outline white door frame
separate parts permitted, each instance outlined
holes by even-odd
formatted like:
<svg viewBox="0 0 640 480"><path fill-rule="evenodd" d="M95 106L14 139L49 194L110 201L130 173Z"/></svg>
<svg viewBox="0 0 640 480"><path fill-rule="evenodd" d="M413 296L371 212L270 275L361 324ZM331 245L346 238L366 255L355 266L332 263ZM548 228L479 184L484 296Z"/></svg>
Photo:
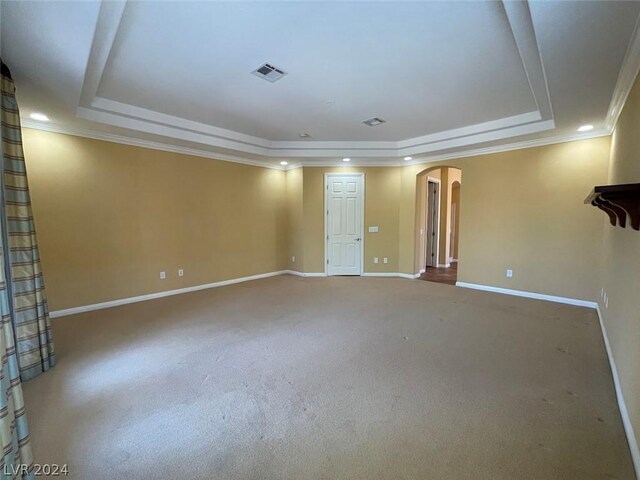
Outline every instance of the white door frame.
<svg viewBox="0 0 640 480"><path fill-rule="evenodd" d="M433 177L427 176L426 191L426 198L428 203L430 200L428 194L428 186L429 182L432 182L438 184L438 203L436 213L437 220L436 221L437 226L436 231L435 258L435 265L431 268L436 268L440 265L439 258L440 223L441 199L441 180ZM425 240L427 236L428 224L429 218L428 211L429 202L425 209ZM426 253L425 255L425 270L426 268L426 264L428 260ZM428 243L427 239L424 246L425 250Z"/></svg>
<svg viewBox="0 0 640 480"><path fill-rule="evenodd" d="M324 272L328 277L328 197L327 193L328 189L328 179L332 177L357 176L361 177L362 183L362 194L360 197L360 212L361 210L360 227L361 248L360 257L360 276L362 276L364 272L364 260L365 240L364 235L365 213L365 195L366 189L365 176L364 172L354 172L350 173L346 172L341 172L337 173L325 173L324 176Z"/></svg>

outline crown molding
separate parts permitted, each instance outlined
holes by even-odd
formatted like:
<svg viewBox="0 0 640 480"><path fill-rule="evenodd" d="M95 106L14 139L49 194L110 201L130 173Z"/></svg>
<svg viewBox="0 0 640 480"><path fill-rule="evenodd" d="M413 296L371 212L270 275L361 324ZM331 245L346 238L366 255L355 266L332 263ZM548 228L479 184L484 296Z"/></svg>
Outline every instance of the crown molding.
<svg viewBox="0 0 640 480"><path fill-rule="evenodd" d="M433 163L435 162L504 152L561 143L591 139L611 135L610 131L604 129L583 133L556 136L522 141L513 143L465 150L445 154L423 157L411 161L393 160L370 161L356 159L347 165L339 160L329 162L309 160L297 161L286 166L270 165L267 160L263 161L195 149L157 142L148 141L124 136L56 124L39 122L25 118L21 118L21 125L27 128L69 135L127 145L224 161L284 171L305 167L399 167Z"/></svg>
<svg viewBox="0 0 640 480"><path fill-rule="evenodd" d="M542 138L523 141L513 143L473 149L438 155L423 157L409 161L395 161L395 160L372 162L362 161L353 161L349 163L348 167L397 167L412 166L432 163L449 160L459 159L524 149L591 139L596 138L610 136L612 133L605 129L601 129L585 133L580 133ZM285 170L292 170L304 167L345 167L346 165L340 161L328 162L303 161L293 165L286 166Z"/></svg>
<svg viewBox="0 0 640 480"><path fill-rule="evenodd" d="M363 157L401 157L454 148L546 131L556 127L552 119L542 120L538 111L523 114L427 135L397 142L359 141L333 142L329 141L307 142L289 142L271 141L230 131L137 107L97 97L92 103L92 107L77 107L77 116L83 119L127 129L193 142L220 148L231 149L240 152L274 158L354 156Z"/></svg>
<svg viewBox="0 0 640 480"><path fill-rule="evenodd" d="M423 164L606 136L612 133L640 69L640 16L637 21L626 51L603 128L585 133L573 133L473 149L474 145L555 129L546 76L527 2L502 2L504 7L538 110L514 116L395 142L356 142L272 141L136 107L96 96L101 77L119 27L127 0L102 2L77 113L82 117L101 123L164 136L168 142L148 141L129 136L106 133L80 127L38 122L26 118L21 121L24 127L122 144L279 170L290 170L302 167L329 167L346 166L339 159L346 155L354 157L349 166L372 167L398 167ZM181 147L170 143L179 137L172 134L176 132L189 134L185 140L204 145L238 151L238 155L231 155L198 148ZM285 158L290 159L290 164L283 167L276 163ZM408 162L400 159L408 155L420 157ZM437 151L459 149L452 153L437 154ZM248 158L243 154L253 154L264 159ZM208 141L214 137L223 143L213 144ZM113 119L125 121L126 125L112 123ZM335 161L327 161L326 157L336 157ZM367 157L387 158L379 160Z"/></svg>
<svg viewBox="0 0 640 480"><path fill-rule="evenodd" d="M459 159L469 157L486 155L543 146L592 139L611 135L610 131L606 129L600 129L585 133L579 133L541 138L528 140L507 144L485 147L439 155L403 162L403 165L416 165L446 160Z"/></svg>
<svg viewBox="0 0 640 480"><path fill-rule="evenodd" d="M126 136L100 132L88 129L67 126L59 124L47 123L34 121L27 118L21 118L21 125L26 128L87 138L121 144L169 152L195 156L236 163L278 170L286 170L283 166L270 164L266 161L262 161L250 159L244 157L224 154L186 147L178 146L164 143L149 141Z"/></svg>
<svg viewBox="0 0 640 480"><path fill-rule="evenodd" d="M615 129L618 119L622 111L640 70L640 16L639 16L625 54L620 72L618 76L605 122L605 126L611 133Z"/></svg>
<svg viewBox="0 0 640 480"><path fill-rule="evenodd" d="M98 96L99 87L113 44L121 27L127 0L109 1L103 0L95 29L79 104L76 110L77 117L88 120L127 129L237 152L269 158L322 158L343 156L362 157L402 157L465 147L555 129L546 78L531 16L526 2L503 2L507 24L517 45L520 63L524 69L534 105L530 107L538 109L511 116L398 141L275 141L225 129Z"/></svg>

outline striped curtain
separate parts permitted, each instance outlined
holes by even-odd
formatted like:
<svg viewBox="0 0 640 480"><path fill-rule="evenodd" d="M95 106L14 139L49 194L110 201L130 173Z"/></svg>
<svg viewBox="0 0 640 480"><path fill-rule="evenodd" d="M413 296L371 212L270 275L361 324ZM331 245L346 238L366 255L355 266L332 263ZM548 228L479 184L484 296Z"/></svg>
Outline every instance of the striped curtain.
<svg viewBox="0 0 640 480"><path fill-rule="evenodd" d="M47 370L55 364L55 359L50 322L32 212L23 151L18 107L15 95L15 87L8 68L2 63L1 93L2 147L2 183L4 240L8 253L6 277L10 280L6 283L9 297L14 300L9 304L12 314L18 363L22 380L28 380Z"/></svg>
<svg viewBox="0 0 640 480"><path fill-rule="evenodd" d="M0 470L2 478L13 479L21 478L33 479L33 459L23 399L20 375L14 340L13 324L11 320L10 305L5 276L4 249L2 243L0 243L0 354L0 448L2 448Z"/></svg>

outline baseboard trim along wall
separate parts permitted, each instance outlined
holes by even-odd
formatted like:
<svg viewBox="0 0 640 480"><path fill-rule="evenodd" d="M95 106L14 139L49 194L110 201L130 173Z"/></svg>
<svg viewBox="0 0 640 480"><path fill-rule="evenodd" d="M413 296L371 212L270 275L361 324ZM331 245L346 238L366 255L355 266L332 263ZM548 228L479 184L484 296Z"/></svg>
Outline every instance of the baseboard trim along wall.
<svg viewBox="0 0 640 480"><path fill-rule="evenodd" d="M499 293L516 296L537 299L566 304L597 309L597 303L592 301L582 300L556 296L517 290L503 288L484 285L461 282L456 282L456 286L460 287Z"/></svg>
<svg viewBox="0 0 640 480"><path fill-rule="evenodd" d="M150 300L202 290L240 283L270 277L287 274L303 277L327 277L326 273L322 272L302 272L291 270L278 271L237 278L206 284L138 296L104 302L65 309L50 312L50 318L56 318L81 313ZM420 274L393 273L382 272L378 273L364 273L363 276L397 277L412 279L418 278Z"/></svg>
<svg viewBox="0 0 640 480"><path fill-rule="evenodd" d="M596 306L598 317L613 378L616 396L623 424L628 442L631 455L634 466L636 477L640 479L640 450L626 404L624 399L620 380L612 350L609 341L601 310L598 303Z"/></svg>
<svg viewBox="0 0 640 480"><path fill-rule="evenodd" d="M301 272L293 270L286 270L281 273L286 274L288 274L303 277L327 277L326 273L322 272Z"/></svg>
<svg viewBox="0 0 640 480"><path fill-rule="evenodd" d="M364 272L361 276L370 277L397 277L409 279L415 279L420 277L420 274L411 274L396 272Z"/></svg>
<svg viewBox="0 0 640 480"><path fill-rule="evenodd" d="M172 290L115 300L99 303L59 310L50 312L50 318L56 318L81 313L108 308L155 299L197 291L245 282L260 279L281 275L289 273L296 274L300 272L293 272L286 270L282 271L278 271L237 278Z"/></svg>

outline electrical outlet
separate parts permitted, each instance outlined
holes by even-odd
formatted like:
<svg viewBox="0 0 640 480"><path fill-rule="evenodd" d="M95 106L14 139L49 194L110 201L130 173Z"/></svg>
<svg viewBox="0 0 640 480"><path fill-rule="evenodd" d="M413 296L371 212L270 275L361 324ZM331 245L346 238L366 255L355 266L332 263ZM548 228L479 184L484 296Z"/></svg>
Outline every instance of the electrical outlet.
<svg viewBox="0 0 640 480"><path fill-rule="evenodd" d="M160 279L163 280L166 278L166 272L162 271L161 273L160 271Z"/></svg>
<svg viewBox="0 0 640 480"><path fill-rule="evenodd" d="M183 277L184 275L184 271L183 269L179 269L178 271L178 275L179 277Z"/></svg>
<svg viewBox="0 0 640 480"><path fill-rule="evenodd" d="M388 258L386 257L383 258L383 263L386 264L388 263Z"/></svg>
<svg viewBox="0 0 640 480"><path fill-rule="evenodd" d="M373 264L378 264L379 262L379 261L378 257L374 257L373 262L375 263Z"/></svg>
<svg viewBox="0 0 640 480"><path fill-rule="evenodd" d="M506 277L511 278L513 277L513 270L509 269L507 269L506 272Z"/></svg>
<svg viewBox="0 0 640 480"><path fill-rule="evenodd" d="M292 258L292 263L295 263L295 256L290 257Z"/></svg>

